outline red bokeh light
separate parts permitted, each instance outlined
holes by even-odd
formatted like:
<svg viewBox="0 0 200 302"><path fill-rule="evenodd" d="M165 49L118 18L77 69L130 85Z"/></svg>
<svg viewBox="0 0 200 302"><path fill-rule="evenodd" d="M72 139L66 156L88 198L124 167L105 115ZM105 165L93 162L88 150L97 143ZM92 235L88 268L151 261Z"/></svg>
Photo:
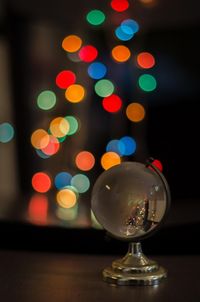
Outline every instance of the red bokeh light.
<svg viewBox="0 0 200 302"><path fill-rule="evenodd" d="M56 154L58 151L60 147L60 144L57 138L51 135L50 136L50 140L47 146L41 149L43 153L50 156Z"/></svg>
<svg viewBox="0 0 200 302"><path fill-rule="evenodd" d="M152 163L152 165L153 165L157 168L162 172L163 170L163 166L161 162L159 160L155 159Z"/></svg>
<svg viewBox="0 0 200 302"><path fill-rule="evenodd" d="M118 112L121 109L122 105L122 101L120 97L114 94L113 94L109 96L104 98L102 104L104 109L109 112L112 113Z"/></svg>
<svg viewBox="0 0 200 302"><path fill-rule="evenodd" d="M122 12L128 9L129 5L129 2L126 0L112 0L111 3L111 5L112 9L118 12Z"/></svg>
<svg viewBox="0 0 200 302"><path fill-rule="evenodd" d="M79 52L79 56L82 61L87 62L91 62L95 60L98 55L98 51L97 50L94 46L90 45L89 45L82 47L80 51Z"/></svg>
<svg viewBox="0 0 200 302"><path fill-rule="evenodd" d="M68 88L70 85L74 84L76 80L76 76L75 75L72 71L68 70L63 70L65 71L62 71L57 75L56 80L56 84L59 88L64 89Z"/></svg>
<svg viewBox="0 0 200 302"><path fill-rule="evenodd" d="M46 173L42 172L37 172L39 173L35 173L32 178L32 186L34 190L40 193L45 193L50 190L51 184L51 180L49 176Z"/></svg>
<svg viewBox="0 0 200 302"><path fill-rule="evenodd" d="M140 53L137 57L137 62L140 67L146 69L152 68L155 64L155 59L153 55L147 52L144 52Z"/></svg>
<svg viewBox="0 0 200 302"><path fill-rule="evenodd" d="M41 225L46 224L47 222L48 205L48 201L47 196L40 194L35 194L31 197L30 202L28 208L28 212L30 221L33 223Z"/></svg>
<svg viewBox="0 0 200 302"><path fill-rule="evenodd" d="M92 153L87 151L83 151L78 154L77 155L75 160L76 164L79 169L84 171L88 171L92 169L95 163L95 159Z"/></svg>

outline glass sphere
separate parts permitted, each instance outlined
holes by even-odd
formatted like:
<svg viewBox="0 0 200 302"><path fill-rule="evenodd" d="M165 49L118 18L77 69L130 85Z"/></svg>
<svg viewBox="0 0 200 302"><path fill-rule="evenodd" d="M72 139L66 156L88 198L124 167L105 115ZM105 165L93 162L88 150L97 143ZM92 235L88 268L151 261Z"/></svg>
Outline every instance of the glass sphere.
<svg viewBox="0 0 200 302"><path fill-rule="evenodd" d="M97 180L93 188L91 205L93 213L100 224L110 233L115 237L122 239L127 239L131 240L138 239L145 236L157 228L164 216L168 207L169 199L168 185L163 175L152 167L136 162L123 162L122 164L115 166L101 174Z"/></svg>

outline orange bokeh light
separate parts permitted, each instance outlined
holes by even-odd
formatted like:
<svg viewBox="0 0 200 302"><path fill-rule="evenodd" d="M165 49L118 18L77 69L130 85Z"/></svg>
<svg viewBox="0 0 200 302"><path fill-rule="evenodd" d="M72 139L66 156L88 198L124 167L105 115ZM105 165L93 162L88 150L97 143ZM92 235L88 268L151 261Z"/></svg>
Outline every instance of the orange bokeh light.
<svg viewBox="0 0 200 302"><path fill-rule="evenodd" d="M106 152L101 158L101 164L103 168L103 169L107 170L114 166L119 164L121 163L121 159L119 155L117 153L113 152Z"/></svg>
<svg viewBox="0 0 200 302"><path fill-rule="evenodd" d="M79 153L77 154L79 155L77 155L75 160L76 164L79 169L84 171L88 171L92 169L95 163L95 159L92 153L87 151L83 151Z"/></svg>
<svg viewBox="0 0 200 302"><path fill-rule="evenodd" d="M147 69L152 68L155 64L155 59L153 55L147 52L143 52L139 54L138 53L137 60L137 64L142 68Z"/></svg>
<svg viewBox="0 0 200 302"><path fill-rule="evenodd" d="M150 6L150 7L156 5L157 4L157 0L140 0L140 1L142 4Z"/></svg>
<svg viewBox="0 0 200 302"><path fill-rule="evenodd" d="M70 53L71 53L75 52L79 50L82 44L82 42L81 38L76 35L70 35L66 37L65 37L63 41L62 42L62 46L64 50Z"/></svg>
<svg viewBox="0 0 200 302"><path fill-rule="evenodd" d="M139 122L143 120L145 116L145 110L143 106L141 104L137 103L132 103L128 105L126 109L126 114L129 120L133 121L134 122Z"/></svg>
<svg viewBox="0 0 200 302"><path fill-rule="evenodd" d="M70 85L67 89L65 93L65 96L68 101L73 103L77 103L82 101L85 95L85 90L83 86L78 84L72 84L74 85Z"/></svg>
<svg viewBox="0 0 200 302"><path fill-rule="evenodd" d="M46 131L42 129L37 129L39 130L34 131L31 136L31 144L37 149L45 148L48 144L50 140L49 135Z"/></svg>
<svg viewBox="0 0 200 302"><path fill-rule="evenodd" d="M45 193L50 190L51 184L51 180L49 176L46 173L42 172L37 172L39 173L35 173L32 178L32 186L34 190L40 193Z"/></svg>
<svg viewBox="0 0 200 302"><path fill-rule="evenodd" d="M77 197L74 191L73 191L69 189L64 189L60 190L57 194L56 199L59 205L64 208L71 208L75 205L77 201Z"/></svg>
<svg viewBox="0 0 200 302"><path fill-rule="evenodd" d="M54 119L53 119L50 124L50 130L53 136L60 138L64 136L66 136L69 131L70 126L68 121L64 118L62 117L58 117Z"/></svg>
<svg viewBox="0 0 200 302"><path fill-rule="evenodd" d="M123 45L118 45L113 48L111 53L114 60L121 63L124 62L125 62L130 58L131 54L131 53L128 47L127 47Z"/></svg>

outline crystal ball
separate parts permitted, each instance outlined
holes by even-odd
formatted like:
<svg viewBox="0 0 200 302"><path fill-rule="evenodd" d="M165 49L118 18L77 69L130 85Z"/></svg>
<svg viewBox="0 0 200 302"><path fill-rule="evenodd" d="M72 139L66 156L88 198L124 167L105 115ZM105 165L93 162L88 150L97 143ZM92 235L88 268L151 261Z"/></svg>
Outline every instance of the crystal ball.
<svg viewBox="0 0 200 302"><path fill-rule="evenodd" d="M163 219L169 206L169 189L165 178L155 167L136 162L124 162L121 164L113 167L103 172L97 180L93 188L91 204L92 210L98 222L113 236L123 240L137 240L147 236L156 229Z"/></svg>

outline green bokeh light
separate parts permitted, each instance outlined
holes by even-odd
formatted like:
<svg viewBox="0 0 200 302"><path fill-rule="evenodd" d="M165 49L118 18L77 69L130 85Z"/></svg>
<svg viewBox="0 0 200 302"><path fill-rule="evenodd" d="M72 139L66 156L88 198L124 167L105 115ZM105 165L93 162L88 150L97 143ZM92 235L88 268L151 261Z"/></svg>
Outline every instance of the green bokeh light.
<svg viewBox="0 0 200 302"><path fill-rule="evenodd" d="M95 90L96 94L100 96L101 97L106 97L111 95L114 91L114 87L113 83L109 80L105 79L103 79L96 82L95 86Z"/></svg>
<svg viewBox="0 0 200 302"><path fill-rule="evenodd" d="M65 118L68 122L70 127L69 128L69 133L68 131L67 135L72 135L76 133L79 127L79 126L78 122L76 118L72 116L66 116Z"/></svg>
<svg viewBox="0 0 200 302"><path fill-rule="evenodd" d="M78 203L76 203L75 206L74 206L71 208L65 209L67 208L63 208L59 206L58 207L56 211L56 214L58 218L64 221L70 222L76 219L78 215Z"/></svg>
<svg viewBox="0 0 200 302"><path fill-rule="evenodd" d="M51 109L55 106L56 102L56 96L54 92L49 90L44 90L46 91L43 91L38 95L37 102L38 107L43 110L49 110Z"/></svg>
<svg viewBox="0 0 200 302"><path fill-rule="evenodd" d="M0 125L0 142L2 143L6 143L12 140L14 136L14 130L12 125L6 122L1 124Z"/></svg>
<svg viewBox="0 0 200 302"><path fill-rule="evenodd" d="M145 91L148 92L150 92L156 89L157 85L156 79L151 75L149 74L144 74L140 76L139 79L138 83L140 88Z"/></svg>
<svg viewBox="0 0 200 302"><path fill-rule="evenodd" d="M92 25L97 26L102 24L105 20L105 15L102 11L98 10L92 10L87 14L86 18L89 24L90 23Z"/></svg>
<svg viewBox="0 0 200 302"><path fill-rule="evenodd" d="M62 137L58 138L57 138L60 143L64 142L66 139L68 134Z"/></svg>
<svg viewBox="0 0 200 302"><path fill-rule="evenodd" d="M88 191L89 187L90 187L90 183L89 179L86 175L82 174L76 174L76 175L72 177L71 181L71 185L75 187L79 193L86 193L84 192Z"/></svg>

